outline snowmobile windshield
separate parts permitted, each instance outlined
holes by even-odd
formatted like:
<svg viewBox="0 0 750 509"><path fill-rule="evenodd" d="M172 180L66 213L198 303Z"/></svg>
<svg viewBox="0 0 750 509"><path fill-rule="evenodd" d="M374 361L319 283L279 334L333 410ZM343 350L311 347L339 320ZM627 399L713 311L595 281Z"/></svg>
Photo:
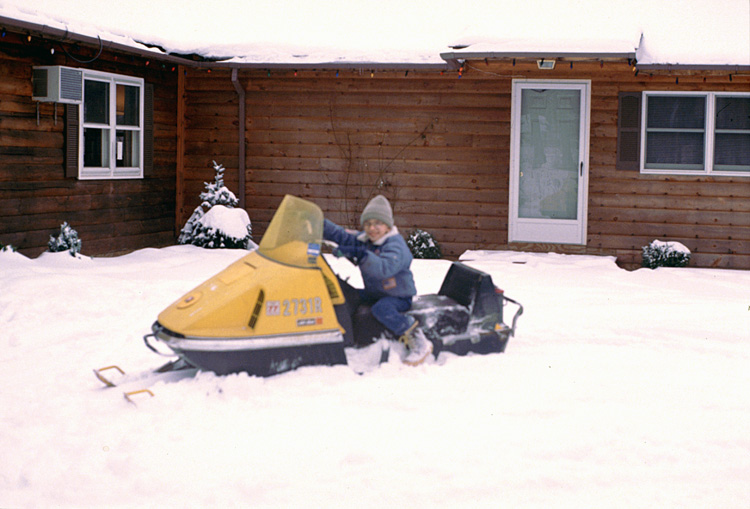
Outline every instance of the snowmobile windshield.
<svg viewBox="0 0 750 509"><path fill-rule="evenodd" d="M312 267L316 266L321 244L323 228L323 214L320 208L313 203L291 195L286 195L271 221L259 245L258 252L268 258L283 264L301 267Z"/></svg>

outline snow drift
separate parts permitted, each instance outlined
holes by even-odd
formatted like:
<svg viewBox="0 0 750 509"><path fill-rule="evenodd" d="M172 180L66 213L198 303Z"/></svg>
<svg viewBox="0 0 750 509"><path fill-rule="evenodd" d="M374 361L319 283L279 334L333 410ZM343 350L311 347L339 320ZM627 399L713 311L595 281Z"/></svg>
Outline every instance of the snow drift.
<svg viewBox="0 0 750 509"><path fill-rule="evenodd" d="M525 305L522 322L504 354L442 358L414 369L394 361L360 377L345 366L307 368L265 379L241 375L219 377L209 373L152 388L157 396L129 404L116 389L103 389L90 370L115 362L130 372L154 368L163 362L141 342L159 310L245 253L240 250L205 250L190 245L162 249L146 249L116 258L71 257L68 253L48 253L34 260L12 252L0 252L0 322L3 332L0 353L0 450L0 506L9 507L310 507L744 507L750 495L750 272L685 268L623 271L608 257L469 251L463 261L491 274L494 282ZM436 293L450 264L445 260L415 260L413 265L419 293ZM357 285L358 274L339 259L329 262Z"/></svg>

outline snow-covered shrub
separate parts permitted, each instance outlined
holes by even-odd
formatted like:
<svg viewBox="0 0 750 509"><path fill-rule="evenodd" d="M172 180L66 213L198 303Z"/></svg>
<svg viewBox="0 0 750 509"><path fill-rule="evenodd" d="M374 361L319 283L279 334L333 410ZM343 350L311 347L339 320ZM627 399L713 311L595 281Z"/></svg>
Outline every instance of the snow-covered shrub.
<svg viewBox="0 0 750 509"><path fill-rule="evenodd" d="M440 246L431 234L421 229L414 229L408 236L406 242L414 258L421 259L438 259L442 258L442 254Z"/></svg>
<svg viewBox="0 0 750 509"><path fill-rule="evenodd" d="M0 252L15 252L18 250L12 245L4 245L4 244L0 242Z"/></svg>
<svg viewBox="0 0 750 509"><path fill-rule="evenodd" d="M239 201L231 190L224 185L224 175L225 168L213 160L213 166L216 173L214 183L205 183L205 191L200 194L201 204L195 209L183 228L178 239L179 244L191 244L208 248L239 248L250 249L257 246L252 240L252 233L251 222L246 211L242 209L237 209Z"/></svg>
<svg viewBox="0 0 750 509"><path fill-rule="evenodd" d="M81 252L82 243L78 236L77 231L71 227L66 221L60 227L60 232L57 236L51 235L48 244L48 248L50 252L56 252L69 251L72 257Z"/></svg>
<svg viewBox="0 0 750 509"><path fill-rule="evenodd" d="M193 227L191 244L201 247L210 248L235 248L248 249L255 246L251 239L249 230L250 220L246 210L227 207L223 205L215 205L197 220Z"/></svg>
<svg viewBox="0 0 750 509"><path fill-rule="evenodd" d="M691 254L690 250L685 246L678 242L666 242L655 240L648 245L642 248L642 266L653 269L659 267L683 267L687 266L690 260Z"/></svg>

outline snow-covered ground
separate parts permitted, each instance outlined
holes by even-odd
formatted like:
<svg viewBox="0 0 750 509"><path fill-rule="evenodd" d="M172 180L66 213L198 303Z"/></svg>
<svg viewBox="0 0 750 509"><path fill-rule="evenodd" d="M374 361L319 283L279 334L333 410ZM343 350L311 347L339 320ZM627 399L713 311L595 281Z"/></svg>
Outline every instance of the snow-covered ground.
<svg viewBox="0 0 750 509"><path fill-rule="evenodd" d="M239 251L176 247L143 250L115 258L72 258L68 253L46 254L33 260L16 253L0 252L0 452L0 507L746 507L750 498L750 272L700 269L620 270L609 257L470 251L463 256L470 265L491 273L496 284L526 307L505 354L445 358L413 369L395 360L366 375L355 375L347 366L307 368L265 379L242 375L219 377L209 373L152 388L157 396L129 404L118 389L104 389L91 370L113 363L134 372L158 366L164 361L144 346L142 338L159 312L172 301L243 254ZM436 292L450 262L417 260L413 264L419 293ZM337 271L352 271L342 260L332 260Z"/></svg>

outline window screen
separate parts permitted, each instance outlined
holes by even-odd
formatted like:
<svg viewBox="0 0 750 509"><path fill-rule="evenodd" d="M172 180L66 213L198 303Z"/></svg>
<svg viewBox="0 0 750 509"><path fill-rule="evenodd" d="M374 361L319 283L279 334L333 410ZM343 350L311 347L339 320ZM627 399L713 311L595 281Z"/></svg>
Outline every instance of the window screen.
<svg viewBox="0 0 750 509"><path fill-rule="evenodd" d="M706 112L706 96L672 96L650 95L647 100L646 149L646 167L655 169L666 168L704 170Z"/></svg>

